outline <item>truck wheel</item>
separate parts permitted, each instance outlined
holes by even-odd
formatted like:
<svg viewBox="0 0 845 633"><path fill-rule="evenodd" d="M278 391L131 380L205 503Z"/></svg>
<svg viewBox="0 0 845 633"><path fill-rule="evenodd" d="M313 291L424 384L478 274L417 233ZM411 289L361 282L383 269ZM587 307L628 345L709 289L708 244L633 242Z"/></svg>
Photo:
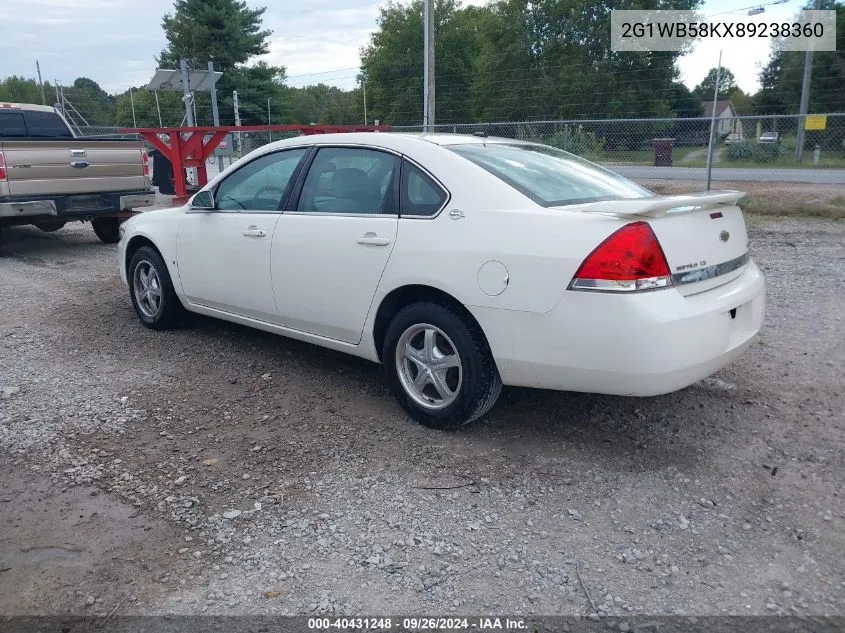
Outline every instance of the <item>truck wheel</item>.
<svg viewBox="0 0 845 633"><path fill-rule="evenodd" d="M107 244L113 244L119 242L120 238L119 231L120 219L115 217L103 217L93 219L92 224L94 232L101 241Z"/></svg>
<svg viewBox="0 0 845 633"><path fill-rule="evenodd" d="M56 221L54 222L41 222L35 223L35 226L44 232L54 232L62 228L67 222L61 221Z"/></svg>

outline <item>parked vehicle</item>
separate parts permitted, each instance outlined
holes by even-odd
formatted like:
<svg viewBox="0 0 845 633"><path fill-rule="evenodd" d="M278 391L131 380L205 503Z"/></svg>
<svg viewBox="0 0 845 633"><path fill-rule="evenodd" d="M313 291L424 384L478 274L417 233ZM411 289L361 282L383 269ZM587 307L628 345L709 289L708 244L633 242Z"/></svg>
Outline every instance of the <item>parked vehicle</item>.
<svg viewBox="0 0 845 633"><path fill-rule="evenodd" d="M714 373L742 354L760 329L764 310L764 277L750 257L746 227L735 190L660 197L610 171L555 148L532 143L475 136L351 133L292 138L264 146L236 162L180 207L141 214L124 223L118 251L120 272L141 323L156 330L175 326L187 310L270 331L383 363L387 383L406 412L420 423L439 428L456 427L481 417L493 406L503 385L648 397L678 390Z"/></svg>
<svg viewBox="0 0 845 633"><path fill-rule="evenodd" d="M70 221L91 221L96 234L105 243L116 243L119 239L118 224L136 209L154 204L155 193L150 184L148 157L140 141L75 137L64 118L52 107L30 104L0 103L0 232L6 226L32 224L45 231L55 231Z"/></svg>
<svg viewBox="0 0 845 633"><path fill-rule="evenodd" d="M740 134L736 133L731 133L726 136L724 141L725 145L728 145L742 142L743 140Z"/></svg>
<svg viewBox="0 0 845 633"><path fill-rule="evenodd" d="M779 133L775 132L763 132L758 139L758 143L763 144L775 144L779 142L780 138Z"/></svg>

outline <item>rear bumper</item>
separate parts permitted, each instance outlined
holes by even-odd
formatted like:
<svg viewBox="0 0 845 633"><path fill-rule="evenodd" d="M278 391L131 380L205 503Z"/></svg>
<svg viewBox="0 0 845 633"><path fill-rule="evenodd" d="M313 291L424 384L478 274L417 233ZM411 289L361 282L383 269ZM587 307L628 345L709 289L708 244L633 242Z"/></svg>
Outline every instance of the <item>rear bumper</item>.
<svg viewBox="0 0 845 633"><path fill-rule="evenodd" d="M0 218L21 218L39 216L57 216L57 209L55 203L49 200L43 200L39 201L6 202L0 203Z"/></svg>
<svg viewBox="0 0 845 633"><path fill-rule="evenodd" d="M765 300L765 281L758 267L751 261L740 276L725 285L687 297L671 289L626 296L568 291L555 309L545 314L516 313L497 310L471 308L487 335L503 382L508 385L631 396L654 396L682 389L714 373L740 356L751 343L762 325Z"/></svg>
<svg viewBox="0 0 845 633"><path fill-rule="evenodd" d="M19 218L43 216L51 216L69 219L82 219L110 213L129 212L137 208L155 205L156 195L152 189L142 191L112 192L78 195L67 195L32 197L17 199L13 197L5 199L0 205L0 218Z"/></svg>

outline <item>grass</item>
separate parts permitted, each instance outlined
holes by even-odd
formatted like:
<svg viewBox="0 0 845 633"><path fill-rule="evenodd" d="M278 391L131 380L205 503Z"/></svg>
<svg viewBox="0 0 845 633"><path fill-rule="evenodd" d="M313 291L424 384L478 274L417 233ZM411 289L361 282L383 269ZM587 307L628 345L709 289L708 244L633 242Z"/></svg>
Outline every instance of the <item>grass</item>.
<svg viewBox="0 0 845 633"><path fill-rule="evenodd" d="M842 194L842 187L837 185L815 185L811 186L795 183L722 182L718 182L716 188L745 191L747 195L738 202L740 206L750 219L757 217L790 217L821 218L835 220L845 220L845 198ZM663 195L697 192L704 189L703 183L695 181L665 180L640 180L640 184L654 192Z"/></svg>
<svg viewBox="0 0 845 633"><path fill-rule="evenodd" d="M815 217L838 220L845 220L845 196L841 196L825 201L810 200L801 202L784 203L775 198L762 195L750 195L740 201L740 205L744 212L752 215L769 216L792 216Z"/></svg>
<svg viewBox="0 0 845 633"><path fill-rule="evenodd" d="M800 169L845 169L845 155L838 155L830 151L821 153L819 165L812 164L812 151L805 153L803 163L795 164L793 156L794 149L773 161L765 162L751 159L735 161L727 161L723 160L713 163L713 169L726 168L777 168ZM597 154L585 157L595 162L651 166L654 161L654 151L650 148L635 150L604 151ZM706 147L693 146L689 147L672 147L672 161L674 167L707 167ZM703 152L702 156L691 161L684 162L683 158L695 151ZM716 151L724 151L724 147L719 147Z"/></svg>

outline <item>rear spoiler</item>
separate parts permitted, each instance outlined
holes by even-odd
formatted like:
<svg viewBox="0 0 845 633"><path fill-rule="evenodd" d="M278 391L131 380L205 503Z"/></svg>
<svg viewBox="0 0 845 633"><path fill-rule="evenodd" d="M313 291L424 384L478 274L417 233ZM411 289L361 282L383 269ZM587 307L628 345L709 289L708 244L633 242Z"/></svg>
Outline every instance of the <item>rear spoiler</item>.
<svg viewBox="0 0 845 633"><path fill-rule="evenodd" d="M745 192L729 190L708 191L689 194L669 195L638 199L614 200L590 203L578 206L578 211L624 216L632 216L663 217L673 210L678 213L709 209L722 205L732 205L745 196Z"/></svg>

